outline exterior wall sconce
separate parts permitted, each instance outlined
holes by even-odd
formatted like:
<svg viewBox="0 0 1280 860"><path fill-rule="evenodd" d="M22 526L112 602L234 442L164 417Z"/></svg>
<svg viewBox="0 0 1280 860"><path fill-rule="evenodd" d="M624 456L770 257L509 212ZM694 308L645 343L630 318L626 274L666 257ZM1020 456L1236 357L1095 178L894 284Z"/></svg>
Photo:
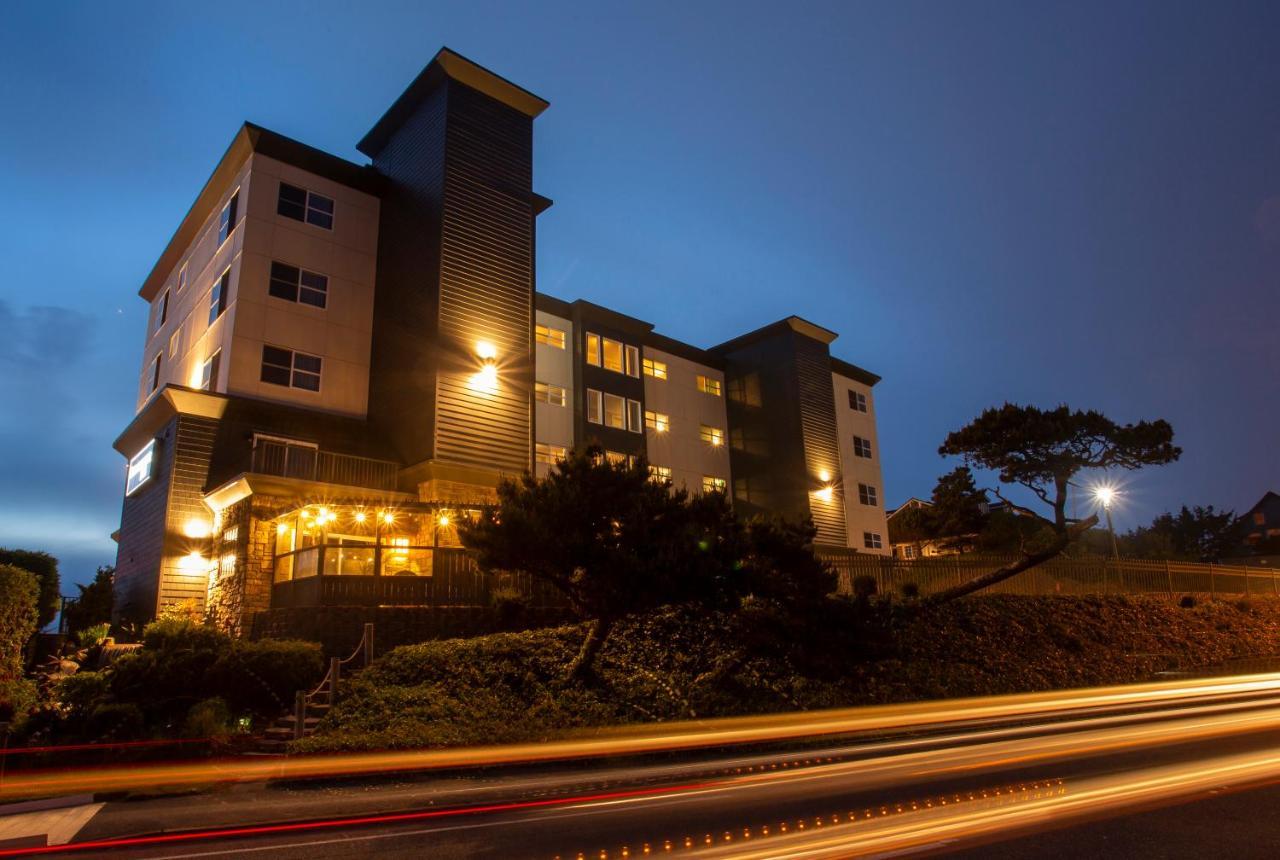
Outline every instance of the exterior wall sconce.
<svg viewBox="0 0 1280 860"><path fill-rule="evenodd" d="M498 387L497 356L496 348L491 342L481 341L476 344L475 352L480 360L480 369L471 376L470 385L472 390L482 393L495 393Z"/></svg>

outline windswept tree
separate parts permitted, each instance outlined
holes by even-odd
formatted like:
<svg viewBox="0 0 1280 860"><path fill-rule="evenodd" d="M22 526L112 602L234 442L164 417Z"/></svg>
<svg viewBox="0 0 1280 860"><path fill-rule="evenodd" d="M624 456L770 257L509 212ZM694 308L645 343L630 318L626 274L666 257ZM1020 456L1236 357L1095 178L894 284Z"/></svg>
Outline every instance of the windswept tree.
<svg viewBox="0 0 1280 860"><path fill-rule="evenodd" d="M1172 443L1173 430L1166 420L1120 425L1096 411L1074 411L1065 405L1048 410L1006 403L1003 407L988 409L966 426L949 434L939 450L940 455L961 457L965 465L995 472L1002 484L1017 485L1028 490L1049 508L1048 516L1012 502L996 487L990 491L1012 509L1045 520L1048 526L1033 538L1021 540L1016 559L976 578L931 596L925 604L934 605L976 592L1059 556L1071 543L1099 522L1096 513L1080 521L1067 516L1068 493L1073 479L1081 472L1094 469L1131 470L1174 462L1182 451Z"/></svg>

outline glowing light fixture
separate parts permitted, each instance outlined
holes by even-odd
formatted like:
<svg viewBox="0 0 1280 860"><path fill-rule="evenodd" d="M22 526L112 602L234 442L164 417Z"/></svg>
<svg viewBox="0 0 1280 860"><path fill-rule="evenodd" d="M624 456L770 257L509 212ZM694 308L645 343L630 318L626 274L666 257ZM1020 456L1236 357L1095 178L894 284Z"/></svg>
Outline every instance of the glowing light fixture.
<svg viewBox="0 0 1280 860"><path fill-rule="evenodd" d="M388 512L383 512L382 517L384 523L389 524L394 523L394 516L391 512L387 511Z"/></svg>
<svg viewBox="0 0 1280 860"><path fill-rule="evenodd" d="M485 341L478 341L475 348L477 356L486 362L492 362L496 360L497 354L496 348L491 342Z"/></svg>
<svg viewBox="0 0 1280 860"><path fill-rule="evenodd" d="M819 500L825 503L831 502L833 498L833 489L831 486L827 486L815 491L815 495Z"/></svg>
<svg viewBox="0 0 1280 860"><path fill-rule="evenodd" d="M279 523L277 526L277 534L283 535L287 530L287 525L284 523Z"/></svg>
<svg viewBox="0 0 1280 860"><path fill-rule="evenodd" d="M438 517L438 522L441 527L448 527L450 524L450 518L447 513L443 513Z"/></svg>
<svg viewBox="0 0 1280 860"><path fill-rule="evenodd" d="M366 519L366 516L364 512L357 512L354 517L355 522L361 524L365 523Z"/></svg>
<svg viewBox="0 0 1280 860"><path fill-rule="evenodd" d="M197 552L193 552L179 559L178 565L179 569L185 573L197 573L205 571L207 567L205 560L201 553Z"/></svg>
<svg viewBox="0 0 1280 860"><path fill-rule="evenodd" d="M211 533L211 526L209 522L197 517L191 517L184 523L183 530L184 535L190 538L196 539L207 538Z"/></svg>
<svg viewBox="0 0 1280 860"><path fill-rule="evenodd" d="M1094 489L1094 495L1098 502L1105 508L1109 508L1117 495L1117 491L1110 487L1106 486L1099 486Z"/></svg>

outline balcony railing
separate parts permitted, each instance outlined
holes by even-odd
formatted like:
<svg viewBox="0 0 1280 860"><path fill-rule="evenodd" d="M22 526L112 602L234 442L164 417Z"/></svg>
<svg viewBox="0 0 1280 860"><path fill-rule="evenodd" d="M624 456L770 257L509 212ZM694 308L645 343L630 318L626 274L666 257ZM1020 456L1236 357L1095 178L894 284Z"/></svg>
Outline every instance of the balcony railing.
<svg viewBox="0 0 1280 860"><path fill-rule="evenodd" d="M313 447L259 438L253 448L251 469L252 473L383 490L396 490L398 465L394 462L322 451Z"/></svg>

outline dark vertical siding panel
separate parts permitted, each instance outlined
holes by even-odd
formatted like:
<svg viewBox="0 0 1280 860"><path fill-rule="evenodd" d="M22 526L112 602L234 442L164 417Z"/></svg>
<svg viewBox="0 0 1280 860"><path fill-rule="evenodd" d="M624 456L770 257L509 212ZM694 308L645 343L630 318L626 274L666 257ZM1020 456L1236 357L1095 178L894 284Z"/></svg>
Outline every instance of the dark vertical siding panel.
<svg viewBox="0 0 1280 860"><path fill-rule="evenodd" d="M185 535L184 530L187 520L194 518L208 523L212 512L202 503L218 426L216 420L184 415L176 420L173 449L173 467L165 532L167 536L165 554L160 571L158 595L158 608L192 599L200 608L204 607L208 583L204 570L186 571L179 569L178 562L189 553L198 552L212 563L209 539L194 539Z"/></svg>
<svg viewBox="0 0 1280 860"><path fill-rule="evenodd" d="M154 616L158 601L160 570L166 534L166 519L173 463L173 446L176 418L157 434L157 455L152 480L133 495L123 499L115 575L113 586L114 597L113 618L146 622Z"/></svg>
<svg viewBox="0 0 1280 860"><path fill-rule="evenodd" d="M810 505L819 543L847 546L847 532L840 469L841 465L829 353L825 344L797 334L793 336L795 343L795 364L799 396L799 405L807 474L813 476L826 472L830 474L834 485L832 501Z"/></svg>

